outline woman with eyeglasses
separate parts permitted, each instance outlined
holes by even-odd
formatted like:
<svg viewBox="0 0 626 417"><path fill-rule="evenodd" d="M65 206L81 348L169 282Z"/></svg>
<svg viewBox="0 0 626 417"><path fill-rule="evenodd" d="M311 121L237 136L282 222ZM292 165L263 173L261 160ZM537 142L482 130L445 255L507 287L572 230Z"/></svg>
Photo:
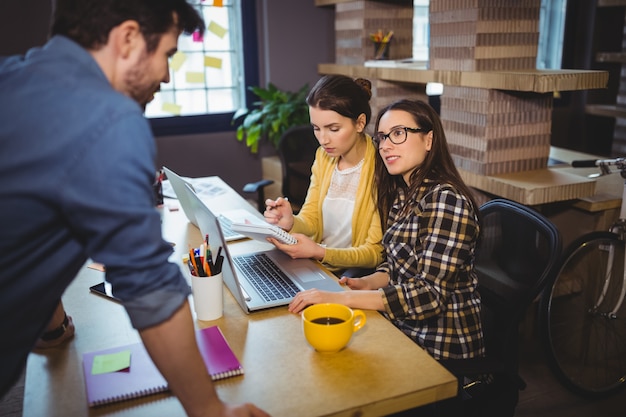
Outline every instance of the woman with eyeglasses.
<svg viewBox="0 0 626 417"><path fill-rule="evenodd" d="M344 278L340 280L353 290L341 294L311 290L298 293L288 309L293 312L300 312L308 305L323 302L337 302L356 308L379 310L402 331L437 359L458 359L483 356L484 348L480 315L480 297L477 291L477 278L474 268L474 254L479 233L478 207L456 169L450 154L440 118L429 104L420 101L400 100L381 110L376 121L373 143L378 150L375 165L375 178L378 209L384 230L383 243L386 258L373 274L360 278Z"/></svg>

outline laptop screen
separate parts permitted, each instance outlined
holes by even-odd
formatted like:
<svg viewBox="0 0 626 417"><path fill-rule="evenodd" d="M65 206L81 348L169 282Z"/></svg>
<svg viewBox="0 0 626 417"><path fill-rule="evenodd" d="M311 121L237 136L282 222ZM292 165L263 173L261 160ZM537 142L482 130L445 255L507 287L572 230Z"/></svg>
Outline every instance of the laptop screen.
<svg viewBox="0 0 626 417"><path fill-rule="evenodd" d="M179 202L181 207L187 218L192 224L198 226L187 192L187 186L189 186L195 195L195 191L192 185L168 168L164 166L163 169Z"/></svg>
<svg viewBox="0 0 626 417"><path fill-rule="evenodd" d="M203 237L208 236L209 244L213 253L217 253L220 247L222 247L222 252L225 258L222 267L222 279L243 310L247 313L249 312L242 290L238 282L235 274L231 256L218 219L204 203L200 199L188 184L186 189L190 203L195 215L197 221L197 225Z"/></svg>

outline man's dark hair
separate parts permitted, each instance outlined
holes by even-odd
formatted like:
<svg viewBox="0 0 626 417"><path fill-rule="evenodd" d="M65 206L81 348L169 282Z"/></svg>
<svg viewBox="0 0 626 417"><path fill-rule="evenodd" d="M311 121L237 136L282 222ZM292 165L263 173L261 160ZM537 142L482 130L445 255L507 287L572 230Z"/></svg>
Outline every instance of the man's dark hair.
<svg viewBox="0 0 626 417"><path fill-rule="evenodd" d="M96 50L106 44L111 30L125 21L133 20L138 22L142 34L146 42L148 52L155 51L162 35L175 26L184 33L190 34L197 30L204 33L205 25L203 19L195 8L185 0L56 0L53 23L51 29L51 35L63 35L73 40L85 48Z"/></svg>

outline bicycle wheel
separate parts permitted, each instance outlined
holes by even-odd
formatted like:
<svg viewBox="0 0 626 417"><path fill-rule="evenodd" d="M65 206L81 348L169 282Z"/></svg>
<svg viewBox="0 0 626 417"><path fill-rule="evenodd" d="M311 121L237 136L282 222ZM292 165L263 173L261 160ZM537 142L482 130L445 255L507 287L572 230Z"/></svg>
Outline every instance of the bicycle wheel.
<svg viewBox="0 0 626 417"><path fill-rule="evenodd" d="M625 244L616 234L608 232L592 232L575 241L567 250L553 285L544 291L540 303L540 322L542 326L542 337L549 364L557 377L566 388L579 395L592 398L609 396L624 387L626 380L626 301L615 311L620 299L624 298L621 292L624 281Z"/></svg>

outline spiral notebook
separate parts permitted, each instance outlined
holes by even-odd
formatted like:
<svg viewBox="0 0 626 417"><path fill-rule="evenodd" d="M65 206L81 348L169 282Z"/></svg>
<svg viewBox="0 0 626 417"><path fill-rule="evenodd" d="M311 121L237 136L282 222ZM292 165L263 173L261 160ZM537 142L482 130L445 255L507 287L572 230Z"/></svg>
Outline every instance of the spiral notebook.
<svg viewBox="0 0 626 417"><path fill-rule="evenodd" d="M279 227L268 223L242 223L234 222L230 225L232 230L240 233L250 238L265 242L267 237L272 237L286 244L293 244L297 243L297 239L293 236Z"/></svg>
<svg viewBox="0 0 626 417"><path fill-rule="evenodd" d="M128 345L83 354L83 369L88 403L90 407L102 405L168 391L168 386L166 381L154 364L142 343ZM213 380L217 380L244 374L242 366L228 344L221 331L217 325L196 331L197 342L201 354ZM130 351L130 366L117 371L93 374L95 370L94 361L97 366L108 360L117 360L116 355L127 356Z"/></svg>

